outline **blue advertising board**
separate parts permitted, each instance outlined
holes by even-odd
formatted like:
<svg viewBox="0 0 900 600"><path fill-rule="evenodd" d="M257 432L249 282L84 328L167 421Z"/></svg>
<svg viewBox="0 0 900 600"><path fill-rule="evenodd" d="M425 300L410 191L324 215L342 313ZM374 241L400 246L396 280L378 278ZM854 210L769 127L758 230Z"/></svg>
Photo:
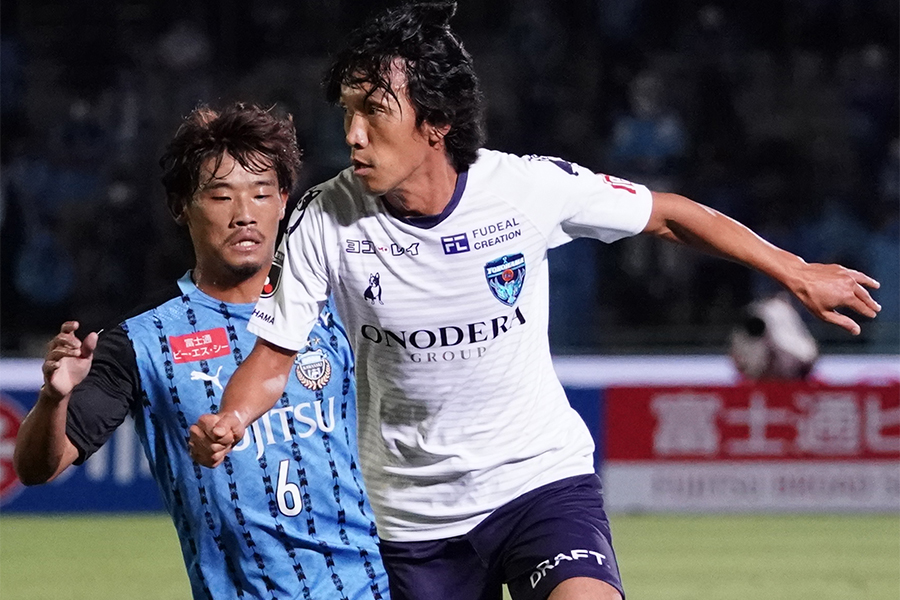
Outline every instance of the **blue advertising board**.
<svg viewBox="0 0 900 600"><path fill-rule="evenodd" d="M12 465L12 460L15 438L19 425L37 397L37 389L0 392L0 511L6 512L155 511L163 509L162 501L130 419L117 429L109 441L80 467L70 468L54 481L46 485L27 487L21 484L15 476Z"/></svg>
<svg viewBox="0 0 900 600"><path fill-rule="evenodd" d="M69 469L53 482L43 486L25 487L16 478L12 463L16 435L22 421L36 399L42 381L40 360L36 359L0 360L0 511L5 512L101 512L158 511L164 508L141 446L130 420L119 427L109 441L82 466ZM667 357L556 357L554 365L572 406L583 418L596 441L595 464L597 472L601 472L601 449L605 448L604 404L605 390L611 385L728 385L737 382L737 374L726 357L671 356ZM818 380L832 383L894 381L900 379L900 361L897 356L868 356L864 357L826 357L820 361L814 374Z"/></svg>
<svg viewBox="0 0 900 600"><path fill-rule="evenodd" d="M5 512L103 512L155 511L163 508L156 485L150 473L148 464L130 418L118 428L109 441L80 467L70 468L54 481L46 485L25 487L15 477L11 462L15 436L19 424L36 399L37 390L0 392L0 432L12 434L0 441L0 452L3 483L0 487L0 508ZM566 389L570 401L589 427L599 448L603 448L600 436L602 415L601 392L596 389ZM600 456L595 452L595 464L599 472Z"/></svg>

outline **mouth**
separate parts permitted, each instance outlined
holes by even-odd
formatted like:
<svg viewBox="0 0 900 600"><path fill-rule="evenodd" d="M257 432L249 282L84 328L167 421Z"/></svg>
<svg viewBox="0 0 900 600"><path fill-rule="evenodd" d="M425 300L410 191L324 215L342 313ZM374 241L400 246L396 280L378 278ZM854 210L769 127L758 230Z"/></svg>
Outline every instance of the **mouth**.
<svg viewBox="0 0 900 600"><path fill-rule="evenodd" d="M227 241L228 246L235 249L240 252L251 252L262 246L264 240L262 236L257 232L250 230L238 232L232 235Z"/></svg>
<svg viewBox="0 0 900 600"><path fill-rule="evenodd" d="M355 159L351 159L351 163L353 167L353 171L355 176L364 176L370 174L374 168L371 164Z"/></svg>

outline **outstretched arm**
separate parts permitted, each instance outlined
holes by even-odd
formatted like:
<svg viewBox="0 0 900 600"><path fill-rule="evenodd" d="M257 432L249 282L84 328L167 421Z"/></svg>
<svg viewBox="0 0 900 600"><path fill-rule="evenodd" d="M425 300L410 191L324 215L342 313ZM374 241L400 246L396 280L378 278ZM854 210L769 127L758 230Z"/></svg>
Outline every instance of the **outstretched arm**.
<svg viewBox="0 0 900 600"><path fill-rule="evenodd" d="M700 250L746 265L774 278L799 299L814 316L839 326L856 335L860 333L860 325L837 309L848 308L866 317L873 318L882 307L871 297L866 287L878 289L879 283L863 273L834 264L807 263L801 258L767 242L743 225L718 212L676 194L653 192L653 206L650 219L643 232L685 244Z"/></svg>
<svg viewBox="0 0 900 600"><path fill-rule="evenodd" d="M202 465L211 468L220 464L228 453L243 437L246 427L274 406L284 390L296 352L284 349L259 337L253 350L231 377L225 388L219 413L202 415L190 429L189 445L192 458Z"/></svg>
<svg viewBox="0 0 900 600"><path fill-rule="evenodd" d="M13 461L18 478L26 485L42 484L52 480L72 464L78 457L78 451L66 435L66 423L69 398L74 387L84 379L90 369L97 342L97 333L91 333L81 342L74 333L79 327L78 322L70 321L63 324L59 334L49 343L43 366L44 382L35 405L24 420L18 432Z"/></svg>

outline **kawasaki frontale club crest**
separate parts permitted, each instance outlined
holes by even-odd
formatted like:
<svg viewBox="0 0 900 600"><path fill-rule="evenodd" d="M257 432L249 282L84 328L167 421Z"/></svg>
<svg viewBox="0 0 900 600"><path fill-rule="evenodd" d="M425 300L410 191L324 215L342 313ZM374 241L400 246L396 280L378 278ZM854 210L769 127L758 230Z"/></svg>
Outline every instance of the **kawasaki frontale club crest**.
<svg viewBox="0 0 900 600"><path fill-rule="evenodd" d="M523 287L526 271L525 257L520 253L504 256L489 262L484 266L487 282L492 293L501 302L509 306L514 305Z"/></svg>
<svg viewBox="0 0 900 600"><path fill-rule="evenodd" d="M296 369L295 371L299 381L305 387L314 391L318 391L324 388L330 380L332 369L330 362L322 350L315 350L298 355L295 361Z"/></svg>

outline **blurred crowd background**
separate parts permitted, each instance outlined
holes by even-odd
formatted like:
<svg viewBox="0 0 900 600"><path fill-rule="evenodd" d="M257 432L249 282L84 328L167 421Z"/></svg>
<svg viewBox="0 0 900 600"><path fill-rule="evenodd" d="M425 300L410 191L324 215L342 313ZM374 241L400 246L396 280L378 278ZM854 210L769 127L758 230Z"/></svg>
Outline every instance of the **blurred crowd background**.
<svg viewBox="0 0 900 600"><path fill-rule="evenodd" d="M900 349L900 144L898 132L898 0L486 0L461 1L454 25L477 64L487 100L488 147L516 153L561 156L595 170L640 182L660 191L677 191L743 221L767 239L814 262L839 262L877 277L882 314L857 338L815 322L807 323L825 352L897 353ZM184 115L199 103L244 99L274 106L293 115L306 160L299 192L348 165L340 112L324 103L320 81L331 55L342 46L343 37L371 11L396 2L333 0L3 0L0 9L2 120L0 322L3 356L39 356L61 321L77 317L88 330L110 324L149 293L179 277L191 263L191 245L166 212L157 160ZM748 302L778 292L776 284L741 267L651 239L634 238L608 246L583 239L552 252L551 340L557 353L720 352Z"/></svg>

